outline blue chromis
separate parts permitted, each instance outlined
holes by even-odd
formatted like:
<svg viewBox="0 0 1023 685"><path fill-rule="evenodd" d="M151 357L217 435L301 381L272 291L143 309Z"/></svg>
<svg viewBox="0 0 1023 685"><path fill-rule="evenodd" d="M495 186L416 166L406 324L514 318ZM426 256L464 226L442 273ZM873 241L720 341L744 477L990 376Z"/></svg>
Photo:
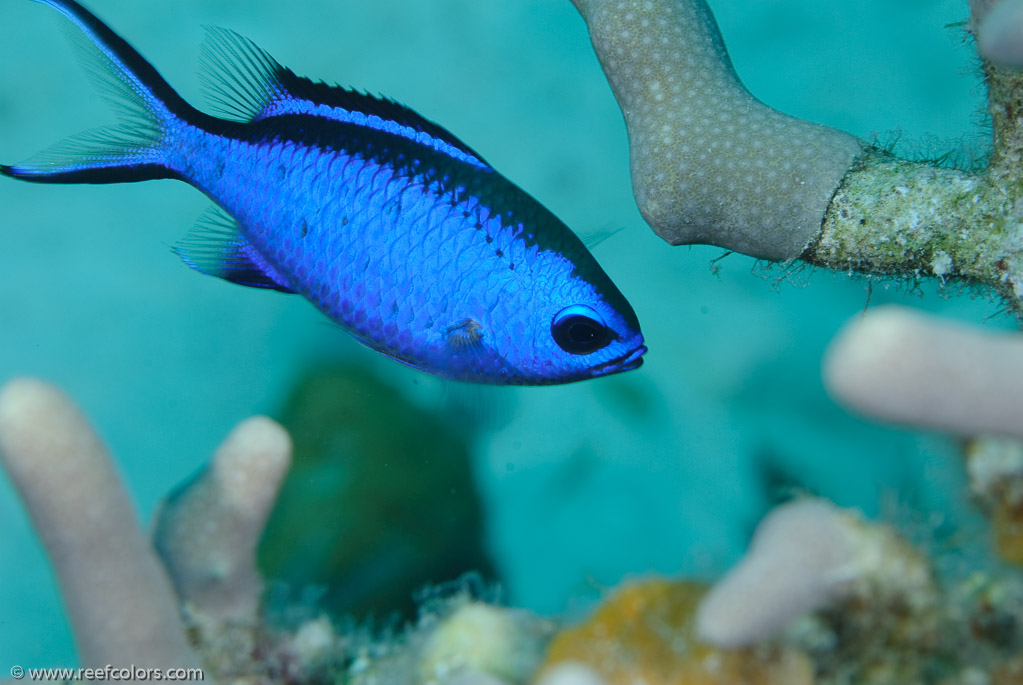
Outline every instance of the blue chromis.
<svg viewBox="0 0 1023 685"><path fill-rule="evenodd" d="M97 68L97 82L124 120L121 126L76 136L20 165L0 166L2 175L40 183L116 183L170 178L187 182L209 196L216 205L175 250L190 268L243 285L301 294L363 344L402 363L444 378L492 384L558 384L639 368L646 350L634 310L581 242L552 212L496 171L456 136L398 103L296 76L248 40L228 30L212 29L203 48L207 81L222 117L210 116L190 106L127 42L74 0L37 0L63 14L81 31L75 33Z"/></svg>

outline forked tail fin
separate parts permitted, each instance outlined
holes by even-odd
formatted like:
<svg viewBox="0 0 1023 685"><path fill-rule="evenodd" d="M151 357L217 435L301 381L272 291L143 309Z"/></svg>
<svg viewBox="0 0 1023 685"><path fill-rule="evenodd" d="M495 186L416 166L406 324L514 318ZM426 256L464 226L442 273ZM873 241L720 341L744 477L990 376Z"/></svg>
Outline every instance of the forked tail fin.
<svg viewBox="0 0 1023 685"><path fill-rule="evenodd" d="M202 116L182 99L149 63L121 37L74 0L34 0L53 8L70 20L77 29L69 32L72 42L80 49L89 72L122 121L119 126L91 130L68 139L18 165L0 165L0 174L34 182L67 183L114 183L178 177L166 164L167 139L189 122Z"/></svg>

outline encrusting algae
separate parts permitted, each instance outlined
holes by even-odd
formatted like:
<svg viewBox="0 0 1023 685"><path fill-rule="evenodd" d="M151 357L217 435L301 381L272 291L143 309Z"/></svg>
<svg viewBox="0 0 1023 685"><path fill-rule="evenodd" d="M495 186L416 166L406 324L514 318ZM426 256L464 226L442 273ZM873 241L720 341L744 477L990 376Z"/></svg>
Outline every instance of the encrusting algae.
<svg viewBox="0 0 1023 685"><path fill-rule="evenodd" d="M813 682L813 665L806 655L794 648L766 645L734 650L719 649L700 642L696 636L693 616L708 587L697 582L650 579L632 583L621 588L580 625L564 630L552 640L542 672L564 661L580 662L590 667L610 685L632 685L636 683L656 685L809 685Z"/></svg>

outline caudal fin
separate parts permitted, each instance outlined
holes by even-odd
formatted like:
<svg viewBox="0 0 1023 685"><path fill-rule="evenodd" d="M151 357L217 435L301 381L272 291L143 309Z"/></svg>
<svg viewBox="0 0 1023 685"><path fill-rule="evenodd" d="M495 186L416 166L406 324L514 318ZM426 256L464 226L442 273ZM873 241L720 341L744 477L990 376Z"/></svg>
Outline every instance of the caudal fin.
<svg viewBox="0 0 1023 685"><path fill-rule="evenodd" d="M66 140L18 165L0 165L0 174L28 181L48 183L113 183L177 177L176 173L166 165L167 139L176 129L198 115L139 53L90 12L73 0L34 0L53 8L68 18L75 27L69 33L73 43L81 50L84 63L103 95L110 103L122 121L119 126L92 130Z"/></svg>

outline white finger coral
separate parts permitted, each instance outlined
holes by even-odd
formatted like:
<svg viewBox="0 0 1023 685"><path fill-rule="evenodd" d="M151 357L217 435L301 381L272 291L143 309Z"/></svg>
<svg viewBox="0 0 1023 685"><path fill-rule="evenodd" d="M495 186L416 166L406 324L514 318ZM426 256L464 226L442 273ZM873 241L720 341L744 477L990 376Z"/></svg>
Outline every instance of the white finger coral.
<svg viewBox="0 0 1023 685"><path fill-rule="evenodd" d="M323 658L298 648L319 624L320 643L334 639L329 626L315 621L300 628L292 639L285 635L254 648L261 625L256 619L263 586L255 564L255 547L290 460L291 442L283 428L266 417L255 417L240 424L217 451L213 463L165 504L158 527L159 557L142 529L109 453L73 403L60 390L35 379L16 379L0 388L0 459L20 495L55 568L83 668L133 664L147 668L197 667L201 659L186 637L190 629L201 640L204 665L227 670L241 662L263 675L285 663L295 672ZM246 650L222 657L229 644L246 644ZM243 622L245 630L228 631L225 624ZM189 626L182 620L182 605L188 609ZM257 652L269 663L256 662Z"/></svg>
<svg viewBox="0 0 1023 685"><path fill-rule="evenodd" d="M821 609L847 605L854 608L842 613L859 613L859 617L848 616L848 621L868 630L886 629L899 632L901 639L920 644L929 642L936 627L938 593L927 559L893 533L892 529L863 522L858 516L819 499L801 499L776 508L757 528L746 556L706 595L697 612L697 630L702 640L719 647L738 647L752 645L775 636L792 620ZM897 627L887 617L901 617Z"/></svg>
<svg viewBox="0 0 1023 685"><path fill-rule="evenodd" d="M158 516L154 534L154 543L169 573L181 600L202 608L204 615L226 621L251 621L255 619L264 584L255 564L256 548L274 504L281 484L290 464L292 442L282 427L266 417L256 416L239 424L217 451L211 463L190 482L168 497Z"/></svg>
<svg viewBox="0 0 1023 685"><path fill-rule="evenodd" d="M19 379L8 382L0 391L0 458L21 496L56 572L83 667L133 663L146 667L163 668L197 666L197 659L187 642L175 595L165 572L138 523L134 509L106 448L71 401L56 388L34 379Z"/></svg>
<svg viewBox="0 0 1023 685"><path fill-rule="evenodd" d="M788 504L772 512L757 528L746 556L708 594L701 603L697 616L697 633L707 643L723 647L736 647L750 645L775 634L792 619L830 604L847 595L857 573L855 557L855 532L848 517L824 501L808 499Z"/></svg>
<svg viewBox="0 0 1023 685"><path fill-rule="evenodd" d="M1023 0L1002 0L983 12L983 16L978 18L977 34L978 50L985 58L998 66L1015 69L1023 69ZM976 8L973 15L977 17L979 13Z"/></svg>
<svg viewBox="0 0 1023 685"><path fill-rule="evenodd" d="M1007 333L993 333L926 315L903 307L889 306L875 309L847 325L832 343L823 364L823 377L829 392L844 405L880 419L967 436L986 432L1023 439L1023 337Z"/></svg>

